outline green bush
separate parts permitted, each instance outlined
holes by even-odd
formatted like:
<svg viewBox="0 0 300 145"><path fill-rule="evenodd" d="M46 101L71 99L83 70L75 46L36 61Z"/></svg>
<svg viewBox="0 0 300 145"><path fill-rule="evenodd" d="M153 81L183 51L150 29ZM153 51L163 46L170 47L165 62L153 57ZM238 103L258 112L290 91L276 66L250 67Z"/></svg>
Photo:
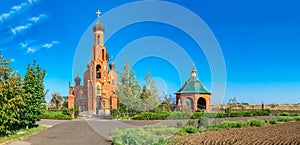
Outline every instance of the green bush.
<svg viewBox="0 0 300 145"><path fill-rule="evenodd" d="M286 122L295 121L296 119L297 118L287 117L283 117L279 119L278 118L278 122Z"/></svg>
<svg viewBox="0 0 300 145"><path fill-rule="evenodd" d="M224 110L226 114L230 114L232 112L231 108L227 108Z"/></svg>
<svg viewBox="0 0 300 145"><path fill-rule="evenodd" d="M273 119L268 122L271 124L277 124L279 122L277 121L279 120Z"/></svg>
<svg viewBox="0 0 300 145"><path fill-rule="evenodd" d="M278 113L275 115L280 116L290 116L290 113L286 112L281 112L283 113Z"/></svg>
<svg viewBox="0 0 300 145"><path fill-rule="evenodd" d="M297 117L293 117L295 121L300 121L300 116L295 116Z"/></svg>
<svg viewBox="0 0 300 145"><path fill-rule="evenodd" d="M177 123L176 121L176 126L177 128L181 128L183 125L184 124L180 121L178 121Z"/></svg>
<svg viewBox="0 0 300 145"><path fill-rule="evenodd" d="M228 114L226 113L217 113L216 118L224 118L228 117Z"/></svg>
<svg viewBox="0 0 300 145"><path fill-rule="evenodd" d="M235 127L240 128L247 126L247 122L243 121L237 121Z"/></svg>
<svg viewBox="0 0 300 145"><path fill-rule="evenodd" d="M203 127L207 127L208 125L208 118L204 117L202 117L202 118L198 120L198 124L200 128L202 126Z"/></svg>
<svg viewBox="0 0 300 145"><path fill-rule="evenodd" d="M189 126L185 126L180 129L184 131L187 133L189 133L189 134L198 132L198 128L196 126L188 125Z"/></svg>
<svg viewBox="0 0 300 145"><path fill-rule="evenodd" d="M265 121L263 120L251 119L253 120L248 120L247 123L249 126L264 126L265 125Z"/></svg>
<svg viewBox="0 0 300 145"><path fill-rule="evenodd" d="M164 120L168 118L171 114L171 112L154 113L152 113L154 112L143 112L133 117L132 119L137 120Z"/></svg>
<svg viewBox="0 0 300 145"><path fill-rule="evenodd" d="M173 114L172 112L168 118L169 120L176 119L190 119L192 114L193 113L183 112L173 112Z"/></svg>
<svg viewBox="0 0 300 145"><path fill-rule="evenodd" d="M150 127L138 128L118 129L113 130L112 133L112 140L113 144L123 145L124 144L132 145L149 144L158 144L166 142L166 138L171 136L180 131L179 130L179 129L175 127L159 126L148 126Z"/></svg>
<svg viewBox="0 0 300 145"><path fill-rule="evenodd" d="M42 114L41 118L44 119L49 119L64 120L71 120L72 118L72 116L63 114L63 112L61 111L51 111L47 110Z"/></svg>
<svg viewBox="0 0 300 145"><path fill-rule="evenodd" d="M213 124L215 125L211 125L207 127L207 130L211 131L220 130L219 125ZM200 133L203 129L199 129Z"/></svg>
<svg viewBox="0 0 300 145"><path fill-rule="evenodd" d="M202 116L203 118L204 112L196 112L192 114L191 119L200 119Z"/></svg>
<svg viewBox="0 0 300 145"><path fill-rule="evenodd" d="M72 114L71 110L67 108L63 108L62 110L62 114L67 115L71 115Z"/></svg>
<svg viewBox="0 0 300 145"><path fill-rule="evenodd" d="M230 117L243 117L245 113L240 111L238 112L234 112L230 113Z"/></svg>
<svg viewBox="0 0 300 145"><path fill-rule="evenodd" d="M270 110L268 109L264 109L266 110L253 110L250 112L254 115L252 116L269 116L270 114Z"/></svg>
<svg viewBox="0 0 300 145"><path fill-rule="evenodd" d="M300 112L299 114L295 113L290 115L293 116L300 116Z"/></svg>

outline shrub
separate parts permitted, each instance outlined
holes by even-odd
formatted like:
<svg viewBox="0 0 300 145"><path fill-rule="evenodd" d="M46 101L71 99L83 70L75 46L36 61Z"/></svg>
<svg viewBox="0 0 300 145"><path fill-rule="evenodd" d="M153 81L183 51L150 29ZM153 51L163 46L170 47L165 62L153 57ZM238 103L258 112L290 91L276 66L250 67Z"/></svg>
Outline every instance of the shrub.
<svg viewBox="0 0 300 145"><path fill-rule="evenodd" d="M187 112L175 112L171 113L169 117L167 118L171 120L174 119L190 119L192 114Z"/></svg>
<svg viewBox="0 0 300 145"><path fill-rule="evenodd" d="M71 115L72 114L71 110L67 108L63 108L62 110L62 114L67 115Z"/></svg>
<svg viewBox="0 0 300 145"><path fill-rule="evenodd" d="M181 128L183 125L184 124L180 121L176 122L176 124L177 128Z"/></svg>
<svg viewBox="0 0 300 145"><path fill-rule="evenodd" d="M217 113L216 116L216 118L224 118L228 117L228 114L224 113Z"/></svg>
<svg viewBox="0 0 300 145"><path fill-rule="evenodd" d="M196 126L188 125L189 126L185 126L180 129L184 131L187 133L189 133L189 134L198 132L198 128Z"/></svg>
<svg viewBox="0 0 300 145"><path fill-rule="evenodd" d="M202 118L198 120L198 122L199 128L200 126L207 127L208 125L208 118L204 117L202 117Z"/></svg>
<svg viewBox="0 0 300 145"><path fill-rule="evenodd" d="M151 112L142 112L141 114L137 115L132 119L136 120L155 120L155 114Z"/></svg>
<svg viewBox="0 0 300 145"><path fill-rule="evenodd" d="M279 120L273 119L268 122L271 124L277 124L279 122L277 121Z"/></svg>
<svg viewBox="0 0 300 145"><path fill-rule="evenodd" d="M286 122L295 121L297 119L295 118L287 117L283 117L279 119L278 118L278 122Z"/></svg>
<svg viewBox="0 0 300 145"><path fill-rule="evenodd" d="M214 124L214 125L209 126L206 128L210 131L220 130L219 125ZM199 131L201 132L200 128Z"/></svg>
<svg viewBox="0 0 300 145"><path fill-rule="evenodd" d="M300 116L296 116L295 118L294 116L295 121L300 121Z"/></svg>
<svg viewBox="0 0 300 145"><path fill-rule="evenodd" d="M265 125L265 121L263 120L251 119L253 120L248 120L247 123L249 126L261 126Z"/></svg>
<svg viewBox="0 0 300 145"><path fill-rule="evenodd" d="M240 128L247 126L247 122L243 121L237 121L235 127Z"/></svg>
<svg viewBox="0 0 300 145"><path fill-rule="evenodd" d="M253 110L250 112L254 115L252 116L269 116L270 114L270 110L268 109L264 109L266 110Z"/></svg>
<svg viewBox="0 0 300 145"><path fill-rule="evenodd" d="M243 117L244 116L244 112L238 111L239 112L234 112L230 113L230 117Z"/></svg>
<svg viewBox="0 0 300 145"><path fill-rule="evenodd" d="M148 144L158 144L162 143L167 142L166 138L174 134L179 132L179 129L175 127L159 126L148 126L150 127L138 128L118 129L113 130L112 133L112 140L113 144L120 144L118 145L127 144L133 145Z"/></svg>
<svg viewBox="0 0 300 145"><path fill-rule="evenodd" d="M283 112L278 115L279 116L290 116L290 113L286 112Z"/></svg>
<svg viewBox="0 0 300 145"><path fill-rule="evenodd" d="M65 120L71 120L72 118L72 116L63 114L63 112L61 111L50 111L48 110L44 112L41 117L43 119L50 119Z"/></svg>
<svg viewBox="0 0 300 145"><path fill-rule="evenodd" d="M295 114L291 114L291 116L300 116L300 114L294 113Z"/></svg>
<svg viewBox="0 0 300 145"><path fill-rule="evenodd" d="M231 108L227 108L224 110L226 114L230 114L232 112Z"/></svg>
<svg viewBox="0 0 300 145"><path fill-rule="evenodd" d="M181 129L176 133L176 135L183 136L187 135L187 132L185 130Z"/></svg>
<svg viewBox="0 0 300 145"><path fill-rule="evenodd" d="M73 109L74 113L74 116L76 119L79 115L80 111L77 103L75 101L74 106L74 111Z"/></svg>
<svg viewBox="0 0 300 145"><path fill-rule="evenodd" d="M204 112L196 112L192 114L191 119L200 119L202 116L203 118Z"/></svg>

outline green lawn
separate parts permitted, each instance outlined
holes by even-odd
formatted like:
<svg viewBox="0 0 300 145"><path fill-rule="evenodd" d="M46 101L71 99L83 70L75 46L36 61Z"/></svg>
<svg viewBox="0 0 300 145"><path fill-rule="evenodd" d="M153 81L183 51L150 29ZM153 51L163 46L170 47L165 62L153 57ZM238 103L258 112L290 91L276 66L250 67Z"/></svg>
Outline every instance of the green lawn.
<svg viewBox="0 0 300 145"><path fill-rule="evenodd" d="M16 140L22 140L29 136L30 136L39 132L43 130L49 128L46 126L40 126L32 128L25 130L27 129L22 129L18 130L15 134L8 136L0 137L0 144L4 143L8 143Z"/></svg>

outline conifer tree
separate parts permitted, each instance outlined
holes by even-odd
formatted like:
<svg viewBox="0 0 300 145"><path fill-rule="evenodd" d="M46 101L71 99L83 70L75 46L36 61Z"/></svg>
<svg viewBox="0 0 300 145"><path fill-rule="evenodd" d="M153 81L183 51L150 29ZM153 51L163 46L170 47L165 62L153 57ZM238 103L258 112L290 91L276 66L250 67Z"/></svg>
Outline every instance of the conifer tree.
<svg viewBox="0 0 300 145"><path fill-rule="evenodd" d="M20 114L22 113L22 109L23 101L27 99L29 97L25 93L22 88L22 80L21 75L16 74L16 73L9 64L10 64L10 60L5 60L1 54L0 55L0 136L11 134L13 133L20 127L21 123Z"/></svg>
<svg viewBox="0 0 300 145"><path fill-rule="evenodd" d="M40 120L41 118L42 113L43 109L41 104L44 99L45 99L44 86L43 82L45 77L46 71L43 69L34 61L32 66L29 64L27 68L27 72L24 78L23 88L25 92L25 93L30 95L30 97L24 101L23 107L24 109L21 116L21 122L23 126L27 128L32 126L36 123L35 122Z"/></svg>

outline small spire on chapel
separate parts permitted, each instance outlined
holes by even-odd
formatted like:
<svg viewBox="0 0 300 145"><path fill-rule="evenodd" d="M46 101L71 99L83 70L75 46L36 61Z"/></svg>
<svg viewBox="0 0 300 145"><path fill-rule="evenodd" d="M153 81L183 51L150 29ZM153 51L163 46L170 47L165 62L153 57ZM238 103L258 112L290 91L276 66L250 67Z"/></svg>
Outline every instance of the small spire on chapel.
<svg viewBox="0 0 300 145"><path fill-rule="evenodd" d="M195 63L193 62L192 64L193 66L191 71L191 75L195 77L196 77L196 74L197 72L195 68Z"/></svg>

